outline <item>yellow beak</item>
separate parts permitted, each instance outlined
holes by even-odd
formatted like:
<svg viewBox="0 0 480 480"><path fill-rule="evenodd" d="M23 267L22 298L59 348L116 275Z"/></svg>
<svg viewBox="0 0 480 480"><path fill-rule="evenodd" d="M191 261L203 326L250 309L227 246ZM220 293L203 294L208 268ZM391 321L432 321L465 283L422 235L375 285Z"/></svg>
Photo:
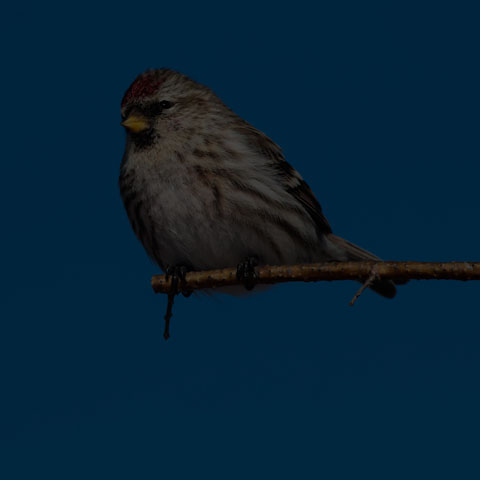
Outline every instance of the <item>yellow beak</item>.
<svg viewBox="0 0 480 480"><path fill-rule="evenodd" d="M125 120L120 124L134 133L140 132L150 127L149 123L146 118L132 114Z"/></svg>

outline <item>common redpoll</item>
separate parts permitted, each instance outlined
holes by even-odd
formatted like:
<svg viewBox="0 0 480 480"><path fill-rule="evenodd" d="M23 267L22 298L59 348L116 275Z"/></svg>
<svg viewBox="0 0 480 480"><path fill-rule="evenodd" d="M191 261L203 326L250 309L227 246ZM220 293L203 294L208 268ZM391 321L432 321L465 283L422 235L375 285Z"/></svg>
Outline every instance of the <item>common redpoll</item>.
<svg viewBox="0 0 480 480"><path fill-rule="evenodd" d="M253 259L258 264L278 265L330 261L379 260L376 256L333 234L316 198L298 172L285 160L281 150L272 140L231 111L210 89L177 72L168 69L148 70L139 75L124 95L121 106L122 124L127 130L126 145L119 181L122 198L133 229L148 253L162 269L207 270L242 265L245 259ZM396 293L394 281L377 280L370 287L378 293L391 299Z"/></svg>

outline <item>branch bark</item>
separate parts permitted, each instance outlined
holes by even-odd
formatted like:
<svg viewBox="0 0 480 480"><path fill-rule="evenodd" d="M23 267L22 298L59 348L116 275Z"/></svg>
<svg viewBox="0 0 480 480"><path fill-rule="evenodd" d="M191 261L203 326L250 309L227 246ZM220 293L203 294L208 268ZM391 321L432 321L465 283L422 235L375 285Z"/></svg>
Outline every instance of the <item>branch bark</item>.
<svg viewBox="0 0 480 480"><path fill-rule="evenodd" d="M364 282L370 277L374 268L376 277L384 279L403 280L413 279L422 280L480 280L480 262L451 262L447 263L437 262L373 262L335 262L282 266L265 266L257 268L257 284L271 284L298 281L308 282L317 281L350 280L356 280ZM236 267L218 270L191 272L186 274L186 284L189 290L206 289L212 289L239 284ZM152 277L151 283L154 292L170 294L171 290L171 277L167 279L165 275L157 275Z"/></svg>

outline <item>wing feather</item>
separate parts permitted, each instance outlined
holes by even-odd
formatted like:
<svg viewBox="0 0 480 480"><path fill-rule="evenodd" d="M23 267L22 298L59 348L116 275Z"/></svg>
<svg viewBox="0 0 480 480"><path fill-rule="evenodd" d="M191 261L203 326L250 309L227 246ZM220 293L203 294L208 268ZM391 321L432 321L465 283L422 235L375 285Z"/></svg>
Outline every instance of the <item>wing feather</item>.
<svg viewBox="0 0 480 480"><path fill-rule="evenodd" d="M321 234L330 234L332 230L328 222L316 197L308 185L298 172L286 161L280 147L264 134L250 125L245 123L240 129L242 134L246 136L250 145L264 157L269 160L269 166L278 177L285 190L304 208L315 224L317 231Z"/></svg>

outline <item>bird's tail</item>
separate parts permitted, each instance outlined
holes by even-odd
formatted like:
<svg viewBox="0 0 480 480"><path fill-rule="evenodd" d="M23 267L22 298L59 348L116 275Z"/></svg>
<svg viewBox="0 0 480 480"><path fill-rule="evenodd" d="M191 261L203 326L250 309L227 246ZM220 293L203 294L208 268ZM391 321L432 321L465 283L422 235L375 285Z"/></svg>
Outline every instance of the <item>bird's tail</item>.
<svg viewBox="0 0 480 480"><path fill-rule="evenodd" d="M377 261L381 259L375 255L342 238L332 234L327 235L327 240L329 243L329 250L332 256L335 260L350 261ZM372 290L381 295L388 298L393 298L396 294L395 283L407 283L402 281L396 282L389 280L375 280L370 287Z"/></svg>

